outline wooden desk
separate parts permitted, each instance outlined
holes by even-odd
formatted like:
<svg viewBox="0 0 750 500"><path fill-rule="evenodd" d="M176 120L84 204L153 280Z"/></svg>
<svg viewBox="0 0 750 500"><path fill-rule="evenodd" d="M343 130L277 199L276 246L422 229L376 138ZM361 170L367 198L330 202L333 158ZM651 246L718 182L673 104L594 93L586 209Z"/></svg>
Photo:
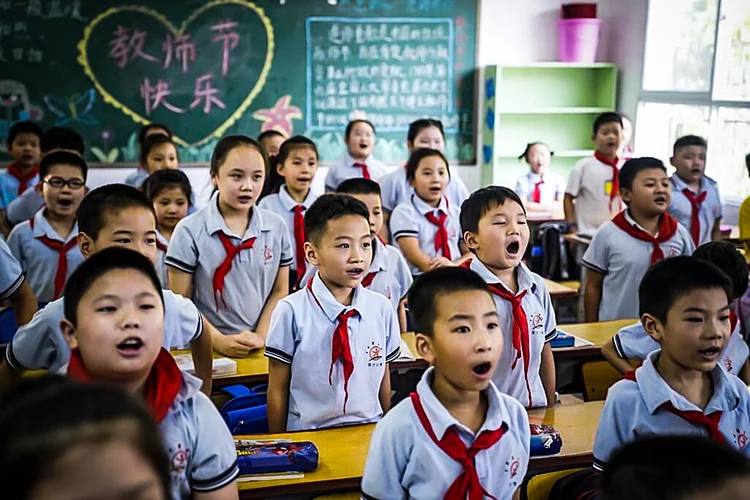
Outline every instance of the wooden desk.
<svg viewBox="0 0 750 500"><path fill-rule="evenodd" d="M359 490L370 440L374 424L315 431L269 435L243 436L242 439L289 439L297 441L308 440L316 443L320 454L319 470L306 474L304 478L290 480L245 482L239 484L240 498L259 498L282 495L327 493ZM530 421L536 423L542 422L555 427L563 436L563 448L558 456L531 459L528 472L534 474L556 469L586 466L592 463L593 441L603 402L599 401L530 412Z"/></svg>
<svg viewBox="0 0 750 500"><path fill-rule="evenodd" d="M569 287L557 282L546 279L543 279L546 285L550 294L552 300L558 299L569 298L574 298L578 296L578 290Z"/></svg>
<svg viewBox="0 0 750 500"><path fill-rule="evenodd" d="M591 238L585 238L580 236L576 234L566 234L564 237L565 240L574 245L588 246L591 242Z"/></svg>
<svg viewBox="0 0 750 500"><path fill-rule="evenodd" d="M587 341L592 342L593 346L571 347L553 348L554 356L556 360L566 359L567 360L588 360L601 359L601 347L605 344L622 328L630 325L638 321L634 319L627 319L604 322L558 325L558 329Z"/></svg>

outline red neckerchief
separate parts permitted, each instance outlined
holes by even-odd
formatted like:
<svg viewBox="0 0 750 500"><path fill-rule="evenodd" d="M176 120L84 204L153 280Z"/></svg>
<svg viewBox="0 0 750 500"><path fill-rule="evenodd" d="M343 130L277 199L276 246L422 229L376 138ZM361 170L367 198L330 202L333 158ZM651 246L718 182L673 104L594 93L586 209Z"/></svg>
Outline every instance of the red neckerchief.
<svg viewBox="0 0 750 500"><path fill-rule="evenodd" d="M619 196L619 166L618 168L619 159L616 155L613 161L601 155L598 151L594 151L594 156L597 160L606 165L610 166L613 170L613 175L611 183L612 187L611 188L609 206L611 212L612 206L615 198Z"/></svg>
<svg viewBox="0 0 750 500"><path fill-rule="evenodd" d="M660 408L672 413L690 423L707 431L710 439L721 444L726 444L726 439L719 427L719 423L723 412L719 410L707 415L701 411L693 410L686 411L677 409L669 400L660 406ZM623 379L633 381L637 383L634 370L630 370L623 375Z"/></svg>
<svg viewBox="0 0 750 500"><path fill-rule="evenodd" d="M544 185L544 180L540 180L540 181L534 183L534 187L532 195L532 202L537 203L541 203L541 186Z"/></svg>
<svg viewBox="0 0 750 500"><path fill-rule="evenodd" d="M58 260L54 280L54 301L62 296L67 275L67 253L78 245L77 238L73 238L67 242L63 242L55 240L44 235L34 238L45 246L58 253ZM30 228L33 232L35 225L35 220L33 216L29 221Z"/></svg>
<svg viewBox="0 0 750 500"><path fill-rule="evenodd" d="M354 369L354 364L349 341L348 326L348 320L353 316L359 314L356 309L352 309L347 312L341 312L338 317L338 322L333 332L332 341L332 351L331 362L329 370L329 385L332 385L332 372L337 361L341 361L344 380L344 390L345 396L343 408L343 413L345 414L349 395L348 390L349 381ZM312 290L313 276L307 281L307 289L319 307L323 310L322 306Z"/></svg>
<svg viewBox="0 0 750 500"><path fill-rule="evenodd" d="M433 225L437 226L437 230L434 239L434 248L436 252L441 252L442 256L452 261L452 258L449 243L449 235L446 226L448 215L439 208L437 217L434 212L425 213L425 218ZM448 201L446 197L446 210Z"/></svg>
<svg viewBox="0 0 750 500"><path fill-rule="evenodd" d="M454 425L446 430L442 439L438 440L423 408L418 393L412 392L410 397L418 418L424 429L435 445L449 457L460 464L462 468L462 472L453 482L444 496L445 500L482 500L485 496L491 499L497 498L488 493L481 484L475 465L475 457L479 452L490 448L496 444L508 430L508 425L504 422L498 429L482 431L468 449L461 439Z"/></svg>
<svg viewBox="0 0 750 500"><path fill-rule="evenodd" d="M689 188L684 188L682 192L691 204L691 223L690 228L691 236L696 247L699 246L700 240L700 211L702 203L704 202L707 196L707 191L701 191L697 196Z"/></svg>
<svg viewBox="0 0 750 500"><path fill-rule="evenodd" d="M23 172L15 163L11 163L6 168L6 172L17 180L19 184L17 191L17 195L19 196L27 190L28 186L28 182L32 180L37 174L38 176L39 169L38 165L27 171Z"/></svg>
<svg viewBox="0 0 750 500"><path fill-rule="evenodd" d="M625 211L621 211L611 220L617 227L625 232L632 237L641 241L647 242L653 244L653 249L650 262L653 264L665 257L660 245L673 237L677 231L678 223L672 216L667 213L662 214L660 222L659 231L656 237L639 228L635 227L628 222L625 216Z"/></svg>
<svg viewBox="0 0 750 500"><path fill-rule="evenodd" d="M243 250L248 249L252 249L257 237L252 237L235 247L232 243L230 238L220 230L217 234L224 248L226 254L225 258L215 270L213 276L212 282L213 292L216 304L217 312L219 309L219 300L220 298L225 308L227 307L223 297L223 291L225 278L231 269L234 258Z"/></svg>
<svg viewBox="0 0 750 500"><path fill-rule="evenodd" d="M364 163L357 162L352 165L353 167L362 169L362 177L365 179L369 180L371 179L370 175L369 170L366 164Z"/></svg>
<svg viewBox="0 0 750 500"><path fill-rule="evenodd" d="M145 401L157 422L161 423L168 413L170 408L175 400L183 381L183 376L176 362L169 352L162 347L152 367L145 384ZM95 381L86 368L78 349L72 349L66 375L73 379L84 382Z"/></svg>
<svg viewBox="0 0 750 500"><path fill-rule="evenodd" d="M156 242L156 246L157 250L161 251L165 253L168 251L168 246L163 243L157 238Z"/></svg>
<svg viewBox="0 0 750 500"><path fill-rule="evenodd" d="M305 206L300 204L294 207L293 226L293 231L295 243L295 253L298 281L299 282L306 272L306 262L304 246L305 240L304 215Z"/></svg>

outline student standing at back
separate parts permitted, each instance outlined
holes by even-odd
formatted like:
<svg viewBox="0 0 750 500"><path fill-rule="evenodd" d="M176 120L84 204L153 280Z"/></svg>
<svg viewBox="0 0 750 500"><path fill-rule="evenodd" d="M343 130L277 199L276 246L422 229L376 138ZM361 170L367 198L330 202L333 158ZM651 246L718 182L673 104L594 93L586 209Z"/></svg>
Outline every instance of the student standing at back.
<svg viewBox="0 0 750 500"><path fill-rule="evenodd" d="M216 145L210 163L211 180L216 189L206 208L180 221L174 231L165 261L168 268L169 284L172 290L187 297L192 297L199 309L223 335L215 340L216 349L226 353L237 343L252 349L264 346L272 312L279 300L288 294L289 268L294 260L289 237L284 222L278 215L254 205L262 187L266 169L266 160L258 143L245 135L226 136Z"/></svg>
<svg viewBox="0 0 750 500"><path fill-rule="evenodd" d="M0 175L0 210L5 211L9 204L28 189L32 188L38 181L38 167L40 159L40 142L44 131L36 124L30 121L17 122L10 128L7 141L7 150L13 160Z"/></svg>
<svg viewBox="0 0 750 500"><path fill-rule="evenodd" d="M261 133L257 139L262 149L268 160L266 175L264 182L263 188L257 201L263 200L267 195L278 193L280 188L284 183L283 177L279 175L273 160L278 154L281 147L287 136L276 130L268 130Z"/></svg>
<svg viewBox="0 0 750 500"><path fill-rule="evenodd" d="M649 267L659 260L680 255L690 255L695 248L688 230L667 213L670 200L670 182L663 164L659 159L645 157L628 160L619 173L620 196L628 208L603 225L596 233L582 259L582 265L587 268L587 277L585 285L585 322L592 322L634 318L638 315L637 289L641 279Z"/></svg>
<svg viewBox="0 0 750 500"><path fill-rule="evenodd" d="M542 142L528 143L524 153L518 158L525 160L529 166L530 171L517 179L515 191L524 203L527 210L531 212L559 212L560 205L566 189L565 183L560 175L550 170L551 159L553 154L548 145Z"/></svg>
<svg viewBox="0 0 750 500"><path fill-rule="evenodd" d="M293 249L295 258L289 273L289 291L296 290L307 268L304 249L305 238L304 221L304 214L318 197L311 192L311 186L318 167L318 152L314 143L308 138L301 136L294 136L284 142L275 157L271 160L272 170L275 169L284 182L277 194L270 194L261 201L257 206L277 214L284 220Z"/></svg>
<svg viewBox="0 0 750 500"><path fill-rule="evenodd" d="M157 231L156 236L157 258L155 265L156 270L162 284L163 288L168 288L167 268L164 262L171 237L177 224L181 220L187 216L191 207L192 193L190 182L185 173L179 170L166 169L156 171L145 180L142 186L142 190L152 203L157 217Z"/></svg>
<svg viewBox="0 0 750 500"><path fill-rule="evenodd" d="M567 222L576 226L578 231L591 234L623 208L619 194L618 178L619 170L618 165L619 161L618 154L623 138L623 124L621 116L614 112L606 112L598 116L593 125L593 140L596 147L593 157L580 160L574 167L570 174L564 200L565 218Z"/></svg>
<svg viewBox="0 0 750 500"><path fill-rule="evenodd" d="M494 298L504 339L502 354L493 380L500 391L513 397L529 408L556 405L554 357L549 343L557 336L555 313L549 293L543 279L529 270L522 261L530 236L524 208L520 198L508 188L494 186L476 190L462 205L460 218L465 243L474 256L461 265L475 272L486 282Z"/></svg>
<svg viewBox="0 0 750 500"><path fill-rule="evenodd" d="M321 428L347 424L375 422L390 408L390 363L400 356L400 335L395 311L386 298L361 286L372 258L372 240L367 206L349 195L327 194L317 199L305 216L306 237L305 252L310 263L319 267L317 273L298 291L280 301L274 311L264 354L269 358L268 416L270 433Z"/></svg>
<svg viewBox="0 0 750 500"><path fill-rule="evenodd" d="M163 134L153 134L146 137L141 147L140 156L140 168L126 179L124 183L140 189L143 183L149 175L159 170L166 169L175 169L179 168L179 158L175 143L167 136Z"/></svg>
<svg viewBox="0 0 750 500"><path fill-rule="evenodd" d="M699 246L709 241L721 239L720 228L723 210L717 183L705 175L705 171L707 144L704 138L693 135L687 135L676 140L670 162L675 168L675 173L671 176L672 194L669 210L670 214L689 230L695 246Z"/></svg>
<svg viewBox="0 0 750 500"><path fill-rule="evenodd" d="M330 168L325 180L325 187L327 191L335 191L338 185L346 179L360 177L378 182L386 173L386 168L382 163L374 158L372 154L375 146L376 138L375 126L367 120L357 119L348 123L345 132L345 140L347 148L347 153L344 158L343 163Z"/></svg>
<svg viewBox="0 0 750 500"><path fill-rule="evenodd" d="M138 144L139 165L134 173L130 174L125 180L124 183L140 189L142 182L147 178L150 173L143 159L143 151L147 138L154 136L161 135L165 136L171 141L173 137L171 130L164 125L157 123L151 123L142 127L139 133Z"/></svg>
<svg viewBox="0 0 750 500"><path fill-rule="evenodd" d="M460 260L466 251L461 235L459 216L459 207L450 204L444 194L450 179L450 173L448 161L440 151L422 148L414 152L407 163L407 178L414 190L408 200L397 207L391 215L390 226L393 238L409 264L412 274L417 275L434 268L455 265L454 261Z"/></svg>
<svg viewBox="0 0 750 500"><path fill-rule="evenodd" d="M76 222L76 212L84 196L88 168L86 162L76 153L64 151L56 151L45 156L40 165L39 171L40 181L34 189L43 195L46 207L39 211L29 220L18 225L12 230L8 239L8 245L25 272L36 296L41 305L60 298L65 284L68 278L84 259L78 247L78 226Z"/></svg>

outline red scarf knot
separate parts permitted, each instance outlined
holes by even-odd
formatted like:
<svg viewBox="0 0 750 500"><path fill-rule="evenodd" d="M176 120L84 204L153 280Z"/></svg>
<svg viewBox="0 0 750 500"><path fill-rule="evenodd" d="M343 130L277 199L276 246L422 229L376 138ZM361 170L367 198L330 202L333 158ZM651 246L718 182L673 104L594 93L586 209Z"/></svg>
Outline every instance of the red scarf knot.
<svg viewBox="0 0 750 500"><path fill-rule="evenodd" d="M614 201L619 195L619 169L618 165L619 161L619 158L615 157L613 161L601 155L598 151L594 151L594 157L600 162L611 167L613 171L613 174L611 182L611 188L609 206L611 212Z"/></svg>
<svg viewBox="0 0 750 500"><path fill-rule="evenodd" d="M532 197L532 202L537 203L541 203L541 197L542 193L541 190L541 186L545 184L544 180L540 180L540 181L534 183L534 187Z"/></svg>
<svg viewBox="0 0 750 500"><path fill-rule="evenodd" d="M39 172L39 167L35 166L24 173L15 163L11 163L6 168L6 172L17 180L19 184L17 190L17 195L19 196L27 190L28 186L28 182L32 180Z"/></svg>
<svg viewBox="0 0 750 500"><path fill-rule="evenodd" d="M689 188L684 188L682 192L690 202L691 206L691 221L690 228L691 236L696 247L700 245L700 209L707 196L707 191L701 191L697 196Z"/></svg>
<svg viewBox="0 0 750 500"><path fill-rule="evenodd" d="M641 241L647 242L653 244L653 249L650 262L652 265L658 261L664 259L665 256L659 244L666 242L672 238L677 231L678 223L672 216L667 213L662 214L660 221L659 231L656 237L643 230L632 225L625 217L625 211L622 211L611 220L616 226L632 237Z"/></svg>
<svg viewBox="0 0 750 500"><path fill-rule="evenodd" d="M35 238L50 249L58 253L58 260L54 280L54 301L62 296L66 280L68 267L67 258L67 253L78 245L77 238L74 238L64 243L58 240L54 240L44 235Z"/></svg>
<svg viewBox="0 0 750 500"><path fill-rule="evenodd" d="M370 180L371 178L368 167L365 163L360 163L358 162L353 164L353 167L362 169L362 177L365 179Z"/></svg>
<svg viewBox="0 0 750 500"><path fill-rule="evenodd" d="M440 209L437 216L432 212L425 214L426 219L433 225L437 226L437 231L434 240L434 248L436 252L441 252L443 257L452 260L452 258L449 243L449 235L446 227L447 215Z"/></svg>
<svg viewBox="0 0 750 500"><path fill-rule="evenodd" d="M234 258L243 250L248 249L252 249L256 240L255 236L249 239L235 247L232 243L230 238L224 233L220 231L217 234L224 248L226 255L224 259L214 271L212 282L213 292L218 312L220 298L226 310L226 303L223 297L224 282L227 275L231 269Z"/></svg>

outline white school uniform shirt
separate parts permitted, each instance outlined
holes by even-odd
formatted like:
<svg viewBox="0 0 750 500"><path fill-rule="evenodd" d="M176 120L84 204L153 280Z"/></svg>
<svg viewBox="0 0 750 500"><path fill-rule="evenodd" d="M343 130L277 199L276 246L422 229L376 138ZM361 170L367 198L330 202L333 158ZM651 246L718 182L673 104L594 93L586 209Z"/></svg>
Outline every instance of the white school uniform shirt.
<svg viewBox="0 0 750 500"><path fill-rule="evenodd" d="M155 269L160 280L163 289L168 289L168 274L165 260L169 245L169 240L157 230L156 235L157 258L155 264Z"/></svg>
<svg viewBox="0 0 750 500"><path fill-rule="evenodd" d="M27 189L24 193L19 196L8 205L5 213L5 217L8 227L12 227L21 222L31 219L45 204L43 196L37 193L35 189Z"/></svg>
<svg viewBox="0 0 750 500"><path fill-rule="evenodd" d="M174 230L165 261L166 265L193 275L193 300L211 324L224 334L236 334L246 330L255 330L265 304L273 289L280 267L290 266L294 259L287 230L280 216L255 206L247 229L241 237L229 230L218 208L218 192L212 196L207 207L180 221ZM225 279L222 298L213 291L213 277L215 271L225 259L226 252L218 236L219 231L225 233L235 247L251 238L256 238L253 248L243 250L232 260L232 266Z"/></svg>
<svg viewBox="0 0 750 500"><path fill-rule="evenodd" d="M564 196L566 188L566 184L562 177L558 173L549 171L545 172L544 177L542 178L531 170L517 179L515 187L515 192L521 199L529 202L533 202L532 198L536 184L541 181L543 182L540 186L541 197L540 204L550 204L558 200L562 200Z"/></svg>
<svg viewBox="0 0 750 500"><path fill-rule="evenodd" d="M353 178L362 178L363 169L354 166L355 163L362 163L367 165L371 180L378 182L387 172L385 165L376 159L370 154L365 160L361 161L355 160L347 153L339 164L330 167L325 179L325 188L329 191L336 191L339 184L345 180Z"/></svg>
<svg viewBox="0 0 750 500"><path fill-rule="evenodd" d="M383 206L387 211L392 212L398 205L409 201L410 197L414 192L407 179L406 168L396 168L394 171L386 175L379 181ZM463 202L468 198L470 194L465 184L458 175L452 174L448 185L445 191L445 195L451 205L455 206L460 208Z"/></svg>
<svg viewBox="0 0 750 500"><path fill-rule="evenodd" d="M575 204L576 220L579 232L590 232L597 229L625 207L618 195L613 201L610 209L610 195L612 188L613 171L612 167L601 162L593 156L578 161L574 166L569 176L565 192L575 197Z"/></svg>
<svg viewBox="0 0 750 500"><path fill-rule="evenodd" d="M70 356L70 349L60 329L60 323L64 318L64 297L49 303L35 314L30 322L20 327L6 350L6 359L9 365L17 370L32 370L45 369L52 373L56 373L67 366ZM175 349L186 347L203 333L203 319L195 306L190 300L168 290L163 290L165 315L164 320L164 348Z"/></svg>
<svg viewBox="0 0 750 500"><path fill-rule="evenodd" d="M396 315L390 304L383 296L359 286L355 288L351 306L345 306L338 302L317 273L311 282L296 292L279 301L273 313L265 347L265 356L291 366L288 407L287 430L292 431L378 421L384 413L379 400L380 387L384 376L389 376L386 365L400 356L400 332ZM348 319L348 331L354 370L348 382L348 399L344 413L345 394L343 369L339 360L333 367L331 383L329 377L331 365L333 333L339 322L338 316L353 309L359 313Z"/></svg>
<svg viewBox="0 0 750 500"><path fill-rule="evenodd" d="M450 486L463 471L461 464L452 459L433 442L419 419L411 399L407 398L395 406L376 426L371 440L362 483L363 499L401 499L430 500L444 497ZM527 472L530 455L530 428L527 413L519 402L499 391L492 382L483 392L487 398L488 406L484 423L476 434L453 417L430 389L435 369L431 367L426 370L416 389L426 416L437 439L441 440L449 428L455 428L464 444L469 448L481 432L507 426L506 432L493 446L476 454L474 461L481 486L491 495L500 500L510 499L521 484Z"/></svg>
<svg viewBox="0 0 750 500"><path fill-rule="evenodd" d="M632 360L643 360L652 352L660 349L660 344L648 335L640 321L619 330L613 338L615 349L620 358ZM750 355L750 351L742 336L739 321L729 337L717 365L734 375L739 376L741 370Z"/></svg>
<svg viewBox="0 0 750 500"><path fill-rule="evenodd" d="M286 185L282 185L279 190L279 193L270 194L261 200L258 205L261 208L274 213L280 216L285 224L292 248L292 254L296 257L296 242L294 235L294 224L295 208L301 204L304 208L302 212L303 216L310 207L319 196L309 191L304 201L300 203L294 200L288 192ZM291 268L296 271L297 269L297 263L295 258Z"/></svg>
<svg viewBox="0 0 750 500"><path fill-rule="evenodd" d="M706 198L699 209L700 231L700 237L698 246L711 241L712 230L716 222L723 217L723 208L717 182L705 175L701 182L701 189L697 193L675 174L671 178L672 195L668 212L690 231L692 226L692 205L682 189L688 189L698 196L701 191L707 191Z"/></svg>
<svg viewBox="0 0 750 500"><path fill-rule="evenodd" d="M61 237L51 225L45 216L45 210L40 210L33 217L33 224L28 220L15 226L8 237L8 245L16 259L23 268L29 283L38 301L43 304L55 300L55 278L58 268L59 252L50 248L38 240L43 237L65 244L72 242L72 246L66 253L67 266L66 281L84 260L77 243L78 227L76 222L67 238Z"/></svg>
<svg viewBox="0 0 750 500"><path fill-rule="evenodd" d="M659 435L707 435L707 431L660 407L670 401L676 409L683 411L699 411L708 415L718 410L723 412L718 425L729 446L735 447L746 455L750 455L750 449L747 445L750 428L750 393L746 385L737 377L727 373L717 366L710 372L714 383L714 393L704 411L669 387L653 365L662 351L655 351L648 356L641 367L635 371L636 381L621 380L609 389L601 414L593 446L594 467L601 471L618 448L637 439Z"/></svg>
<svg viewBox="0 0 750 500"><path fill-rule="evenodd" d="M416 237L419 241L420 249L431 258L438 256L438 251L435 250L434 243L438 227L427 220L426 214L442 212L447 215L445 226L448 232L449 246L451 253L450 260L456 260L462 255L459 246L462 236L459 217L460 215L459 208L449 203L444 196L437 208L430 206L414 193L408 201L397 206L390 216L390 227L394 242L403 237ZM412 275L416 276L423 272L409 262Z"/></svg>
<svg viewBox="0 0 750 500"><path fill-rule="evenodd" d="M17 292L25 280L24 274L20 265L12 254L8 246L4 240L0 237L0 301L8 299Z"/></svg>
<svg viewBox="0 0 750 500"><path fill-rule="evenodd" d="M143 183L150 175L147 170L140 167L137 167L136 171L127 176L123 183L136 188L140 189Z"/></svg>
<svg viewBox="0 0 750 500"><path fill-rule="evenodd" d="M594 236L583 257L581 264L587 268L605 275L603 283L602 296L599 307L599 321L635 318L639 317L638 288L643 277L650 266L653 245L649 242L638 240L616 226L613 222L609 221L601 226ZM678 223L676 233L671 239L659 245L666 258L682 255L691 255L695 249L691 236L685 227ZM628 223L635 227L647 232L634 221L627 210L624 215Z"/></svg>
<svg viewBox="0 0 750 500"><path fill-rule="evenodd" d="M547 406L546 394L540 375L542 352L544 345L557 337L556 318L550 295L542 277L530 271L522 262L517 268L517 278L519 289L517 295L526 291L521 303L527 317L529 336L529 350L530 356L528 373L524 374L524 364L522 358L517 361L515 369L511 368L516 355L512 340L513 325L512 302L492 293L499 317L504 340L503 351L493 377L493 381L500 391L513 397L526 407ZM470 260L469 268L480 276L486 283L496 285L510 291L477 257ZM531 392L531 402L527 387L526 374Z"/></svg>
<svg viewBox="0 0 750 500"><path fill-rule="evenodd" d="M374 257L366 275L376 273L370 284L364 288L385 296L397 312L401 302L406 296L413 282L413 278L406 260L397 248L383 243L377 236L373 241ZM318 267L313 265L308 265L306 273L300 282L304 284L317 273Z"/></svg>
<svg viewBox="0 0 750 500"><path fill-rule="evenodd" d="M183 381L178 393L167 414L159 425L170 461L170 476L171 498L188 500L193 498L194 493L215 491L229 484L237 478L239 471L234 440L219 412L210 399L200 391L202 383L199 379L182 371Z"/></svg>

